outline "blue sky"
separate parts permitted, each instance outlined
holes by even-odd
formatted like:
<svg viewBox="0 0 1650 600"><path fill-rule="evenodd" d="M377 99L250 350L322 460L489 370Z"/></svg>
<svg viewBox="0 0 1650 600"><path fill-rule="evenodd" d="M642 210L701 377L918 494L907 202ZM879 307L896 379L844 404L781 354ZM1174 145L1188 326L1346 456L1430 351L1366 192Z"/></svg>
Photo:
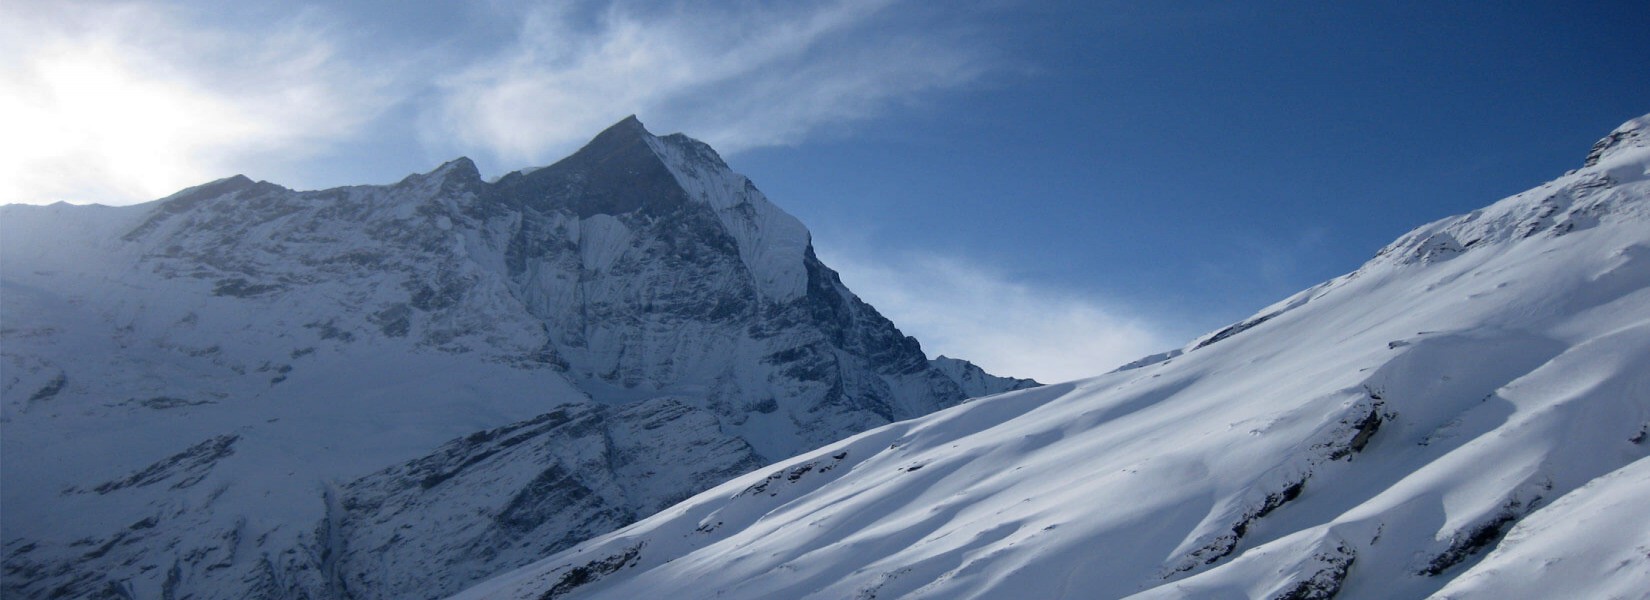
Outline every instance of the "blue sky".
<svg viewBox="0 0 1650 600"><path fill-rule="evenodd" d="M1095 373L1237 319L1296 290L1354 268L1386 242L1424 222L1476 208L1576 167L1594 139L1650 108L1650 11L1640 2L1368 2L1094 2L838 0L819 2L360 2L227 7L218 2L10 2L0 4L0 160L0 201L133 203L236 172L298 188L388 182L464 154L490 175L554 161L612 122L634 112L657 134L681 131L708 141L779 204L811 226L820 252L856 290L936 353L961 355L1008 374L1060 379Z"/></svg>

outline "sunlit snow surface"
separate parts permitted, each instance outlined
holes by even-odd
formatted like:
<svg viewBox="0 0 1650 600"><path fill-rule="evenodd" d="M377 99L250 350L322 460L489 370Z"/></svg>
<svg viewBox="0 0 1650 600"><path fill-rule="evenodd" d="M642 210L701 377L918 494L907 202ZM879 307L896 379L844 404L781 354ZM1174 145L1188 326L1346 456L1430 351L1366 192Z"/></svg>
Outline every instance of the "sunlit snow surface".
<svg viewBox="0 0 1650 600"><path fill-rule="evenodd" d="M1650 592L1650 294L1650 154L1641 117L1611 135L1582 169L1474 213L1429 224L1402 238L1357 271L1302 292L1233 327L1196 340L1171 358L1077 382L985 398L919 419L889 425L728 482L649 518L467 591L460 598L1227 598L1608 597L1642 598Z"/></svg>

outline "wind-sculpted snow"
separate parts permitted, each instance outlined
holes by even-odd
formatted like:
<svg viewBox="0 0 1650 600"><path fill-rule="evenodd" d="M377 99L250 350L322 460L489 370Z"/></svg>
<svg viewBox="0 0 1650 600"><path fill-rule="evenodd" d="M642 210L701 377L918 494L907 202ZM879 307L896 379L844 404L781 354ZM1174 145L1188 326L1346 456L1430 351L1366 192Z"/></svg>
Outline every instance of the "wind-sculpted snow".
<svg viewBox="0 0 1650 600"><path fill-rule="evenodd" d="M1641 118L1605 140L1584 168L1482 210L1422 227L1391 245L1357 271L1303 292L1186 346L1093 379L1003 394L873 430L730 481L653 516L471 589L457 598L1333 598L1643 597L1650 588L1650 538L1644 502L1650 418L1650 148L1630 143Z"/></svg>
<svg viewBox="0 0 1650 600"><path fill-rule="evenodd" d="M1642 597L1646 592L1645 581L1650 578L1650 503L1650 460L1642 459L1593 481L1530 515L1511 528L1497 548L1471 569L1460 575L1436 595L1440 598L1503 598L1522 597L1625 598Z"/></svg>
<svg viewBox="0 0 1650 600"><path fill-rule="evenodd" d="M0 594L8 598L435 598L642 517L758 465L880 425L961 403L968 389L1005 389L1025 382L930 365L920 346L852 294L812 253L807 232L702 144L680 135L655 138L632 117L557 164L486 183L466 158L390 185L299 191L238 176L197 186L156 202L132 207L8 206L0 209L0 317L3 567Z"/></svg>

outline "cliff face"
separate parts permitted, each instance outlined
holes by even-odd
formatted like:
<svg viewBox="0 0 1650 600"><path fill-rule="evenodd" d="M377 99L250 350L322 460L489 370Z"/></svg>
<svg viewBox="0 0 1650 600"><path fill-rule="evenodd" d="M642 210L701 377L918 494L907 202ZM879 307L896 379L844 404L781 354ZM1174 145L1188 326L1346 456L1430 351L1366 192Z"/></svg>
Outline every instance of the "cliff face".
<svg viewBox="0 0 1650 600"><path fill-rule="evenodd" d="M618 123L561 163L486 182L466 158L391 185L301 192L236 176L137 207L4 206L4 409L5 590L8 596L401 598L438 595L628 522L751 468L872 427L957 404L970 393L1030 384L929 363L917 343L852 294L812 253L808 232L703 144L682 136L653 137L633 118Z"/></svg>

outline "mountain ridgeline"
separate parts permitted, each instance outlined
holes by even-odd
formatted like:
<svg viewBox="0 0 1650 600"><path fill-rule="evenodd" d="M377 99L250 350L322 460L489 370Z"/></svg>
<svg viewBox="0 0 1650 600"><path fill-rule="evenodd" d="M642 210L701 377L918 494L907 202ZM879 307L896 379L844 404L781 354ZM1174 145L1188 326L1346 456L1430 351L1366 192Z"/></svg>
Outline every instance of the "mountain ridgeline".
<svg viewBox="0 0 1650 600"><path fill-rule="evenodd" d="M296 191L236 175L139 206L7 206L0 210L3 307L4 596L22 598L434 598L623 525L760 465L872 428L956 405L969 397L1033 387L1033 381L990 376L964 360L927 359L919 345L855 295L814 255L807 230L729 168L711 148L684 135L652 136L633 116L604 131L577 153L550 166L485 181L467 158L391 185Z"/></svg>
<svg viewBox="0 0 1650 600"><path fill-rule="evenodd" d="M1369 599L1650 598L1650 277L1650 114L1627 122L1595 145L1580 169L1484 208L1422 226L1394 241L1359 269L1288 297L1231 326L1094 378L994 396L873 430L740 477L617 531L594 538L462 593L455 600L691 598L757 599L1263 598L1277 600Z"/></svg>

